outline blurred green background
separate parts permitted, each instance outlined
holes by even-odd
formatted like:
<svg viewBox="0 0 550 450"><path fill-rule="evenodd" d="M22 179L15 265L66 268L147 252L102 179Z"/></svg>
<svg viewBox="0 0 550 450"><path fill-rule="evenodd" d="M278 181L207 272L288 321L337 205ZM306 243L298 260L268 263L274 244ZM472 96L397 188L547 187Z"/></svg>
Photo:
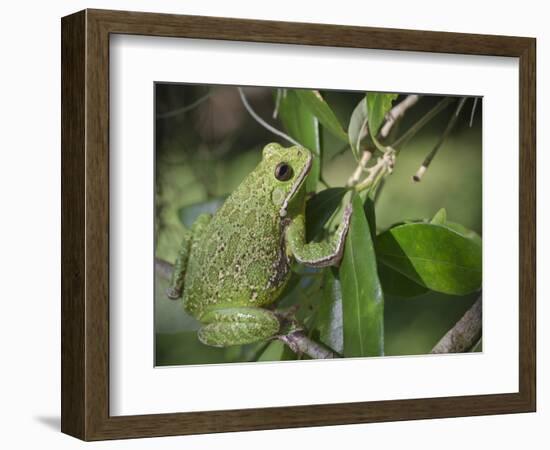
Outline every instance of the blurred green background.
<svg viewBox="0 0 550 450"><path fill-rule="evenodd" d="M214 211L261 159L261 149L269 142L287 143L260 126L244 109L236 87L157 83L155 87L156 201L155 222L156 256L171 262L175 261L183 223L189 224L200 212ZM420 183L413 183L412 176L441 135L454 111L452 106L445 109L415 136L402 150L398 156L394 172L386 179L376 204L377 230L381 231L400 221L431 218L441 208L446 208L449 220L460 223L482 235L482 104L479 100L470 125L473 99L466 103L456 126L440 150ZM172 365L294 359L295 355L278 342L220 349L205 346L195 337L199 324L185 313L180 301L169 300L164 294L167 282L157 277L155 283L155 327L156 365ZM477 293L461 297L430 292L414 298L385 297L385 355L426 354L476 300ZM351 151L329 133L322 130L323 153L322 177L330 187L343 186L357 165ZM364 92L320 91L346 129L353 110L363 96ZM279 129L284 127L273 117L276 88L244 88L248 100L260 116ZM399 136L440 100L441 96L422 96L420 100L391 131L395 136ZM305 281L313 287L311 297L315 297L315 276L314 281L300 280L298 289L303 290ZM394 105L403 99L400 95Z"/></svg>

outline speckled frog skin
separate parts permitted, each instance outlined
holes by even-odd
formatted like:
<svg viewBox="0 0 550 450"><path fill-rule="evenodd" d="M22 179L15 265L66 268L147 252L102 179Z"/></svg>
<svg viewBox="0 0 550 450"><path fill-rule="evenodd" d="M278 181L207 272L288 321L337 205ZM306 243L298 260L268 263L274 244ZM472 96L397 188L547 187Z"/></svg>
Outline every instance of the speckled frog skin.
<svg viewBox="0 0 550 450"><path fill-rule="evenodd" d="M310 266L320 267L338 264L341 258L351 212L350 204L346 207L342 222L329 241L305 243L305 181L311 167L312 155L307 149L297 146L284 148L277 144L269 144L263 149L262 160L229 197L214 216L201 215L191 229L187 231L180 249L167 294L172 298L182 297L185 310L199 320L202 326L198 333L199 340L207 345L219 347L244 344L268 339L277 335L280 325L277 315L264 307L275 302L290 277L290 265L293 259Z"/></svg>

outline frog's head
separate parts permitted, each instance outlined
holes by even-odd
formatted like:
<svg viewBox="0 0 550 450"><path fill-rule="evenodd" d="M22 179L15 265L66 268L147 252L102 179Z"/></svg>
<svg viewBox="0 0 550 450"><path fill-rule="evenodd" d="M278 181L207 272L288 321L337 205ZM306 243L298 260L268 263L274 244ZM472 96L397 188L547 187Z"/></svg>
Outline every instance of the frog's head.
<svg viewBox="0 0 550 450"><path fill-rule="evenodd" d="M271 180L270 184L273 188L271 193L271 197L273 204L279 207L279 216L285 217L294 199L301 198L305 193L302 187L311 169L312 163L312 153L304 147L296 146L285 148L276 143L270 143L264 147L262 163L264 171Z"/></svg>

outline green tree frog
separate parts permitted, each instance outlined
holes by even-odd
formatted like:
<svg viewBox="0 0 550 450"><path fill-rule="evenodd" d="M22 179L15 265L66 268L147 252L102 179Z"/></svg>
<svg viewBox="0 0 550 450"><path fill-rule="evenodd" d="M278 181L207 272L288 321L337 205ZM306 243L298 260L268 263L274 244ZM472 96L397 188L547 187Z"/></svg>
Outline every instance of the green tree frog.
<svg viewBox="0 0 550 450"><path fill-rule="evenodd" d="M290 266L293 260L309 266L320 267L338 264L341 258L351 213L351 203L346 206L342 220L335 233L325 242L306 242L305 206L306 200L305 182L312 165L312 153L305 148L297 146L285 148L274 142L264 147L261 162L242 182L213 216L202 214L185 234L174 268L167 294L170 298L182 298L185 310L201 322L198 337L204 344L218 347L247 344L272 338L278 334L281 326L277 314L265 307L275 302L291 276Z"/></svg>

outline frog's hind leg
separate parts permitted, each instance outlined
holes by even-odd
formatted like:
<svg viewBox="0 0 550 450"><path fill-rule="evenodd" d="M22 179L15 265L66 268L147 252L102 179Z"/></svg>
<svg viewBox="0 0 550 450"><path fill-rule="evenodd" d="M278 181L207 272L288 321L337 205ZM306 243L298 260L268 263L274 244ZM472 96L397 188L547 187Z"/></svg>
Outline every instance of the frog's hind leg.
<svg viewBox="0 0 550 450"><path fill-rule="evenodd" d="M183 285L188 262L191 250L191 245L193 241L200 237L201 233L208 224L211 218L211 214L201 214L192 226L190 230L186 229L184 231L182 240L173 269L169 286L166 291L167 296L172 299L177 299L181 297L183 289Z"/></svg>
<svg viewBox="0 0 550 450"><path fill-rule="evenodd" d="M264 309L253 307L235 307L209 311L200 319L205 325L198 331L198 337L200 341L209 346L222 347L233 345L242 345L265 340L270 338L278 333L280 326L279 321L273 312Z"/></svg>

